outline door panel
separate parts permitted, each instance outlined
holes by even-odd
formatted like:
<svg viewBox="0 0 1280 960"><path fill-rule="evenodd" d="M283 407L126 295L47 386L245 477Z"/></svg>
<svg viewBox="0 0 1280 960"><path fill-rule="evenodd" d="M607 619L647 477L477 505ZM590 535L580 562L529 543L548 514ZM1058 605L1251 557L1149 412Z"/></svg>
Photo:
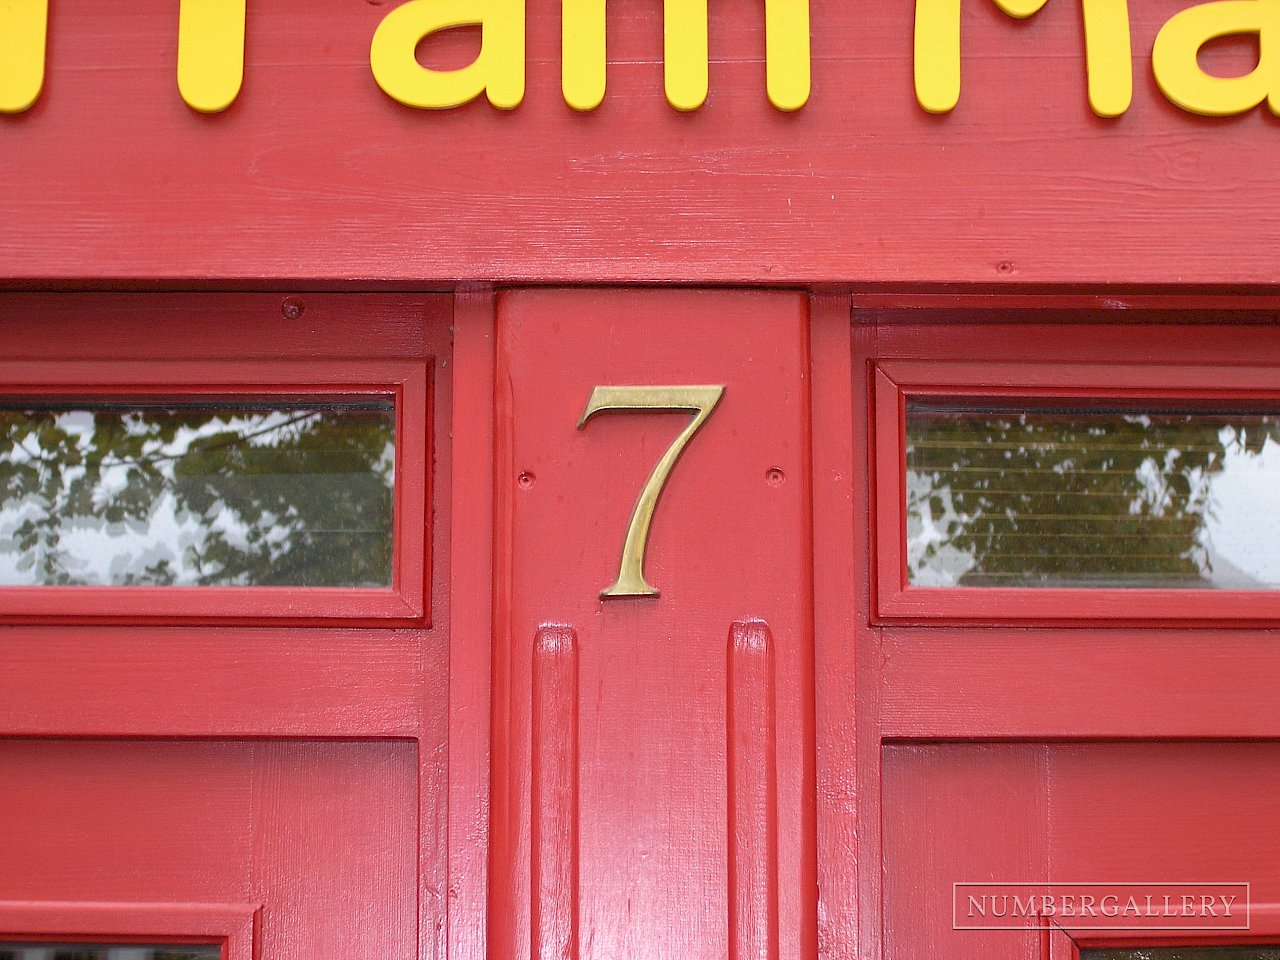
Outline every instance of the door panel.
<svg viewBox="0 0 1280 960"><path fill-rule="evenodd" d="M73 906L80 903L138 903L141 911L158 904L243 904L260 907L259 955L284 960L357 956L412 957L416 948L417 751L413 742L253 742L8 740L0 743L0 785L4 814L0 819L0 901L53 901ZM0 939L84 931L0 930ZM130 943L148 942L147 930L134 923Z"/></svg>
<svg viewBox="0 0 1280 960"><path fill-rule="evenodd" d="M953 883L1130 884L1152 885L1171 884L1247 884L1254 913L1248 933L1213 932L1218 942L1267 935L1268 905L1280 902L1280 839L1272 827L1280 815L1280 746L1274 743L1130 742L1063 744L945 744L889 745L884 752L885 957L939 955L993 959L1038 957L1041 948L1039 930L954 930L952 901ZM1177 929L1125 935L1132 942L1168 942ZM1186 931L1183 939L1205 939L1209 933ZM1161 924L1192 926L1178 918Z"/></svg>
<svg viewBox="0 0 1280 960"><path fill-rule="evenodd" d="M561 957L576 949L584 960L809 955L814 935L811 661L806 300L798 294L671 291L523 291L498 300L497 583L496 610L493 943L495 955ZM660 596L601 598L616 577L631 512L647 476L693 415L691 411L607 411L577 425L596 386L723 385L723 398L673 468L654 513L644 571Z"/></svg>

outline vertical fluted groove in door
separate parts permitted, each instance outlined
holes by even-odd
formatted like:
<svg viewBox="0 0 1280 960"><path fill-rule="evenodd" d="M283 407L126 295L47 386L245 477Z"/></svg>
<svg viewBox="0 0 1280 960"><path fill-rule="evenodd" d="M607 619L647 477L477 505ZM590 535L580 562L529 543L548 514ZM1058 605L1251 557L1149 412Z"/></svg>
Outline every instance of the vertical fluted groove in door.
<svg viewBox="0 0 1280 960"><path fill-rule="evenodd" d="M729 960L775 960L778 956L778 903L777 800L774 643L767 624L762 621L737 621L731 627L728 646L727 695L727 747L729 899Z"/></svg>
<svg viewBox="0 0 1280 960"><path fill-rule="evenodd" d="M534 644L532 674L532 761L531 794L532 825L531 846L532 902L531 917L534 960L576 960L578 954L578 660L576 631L564 626L543 626L537 632Z"/></svg>

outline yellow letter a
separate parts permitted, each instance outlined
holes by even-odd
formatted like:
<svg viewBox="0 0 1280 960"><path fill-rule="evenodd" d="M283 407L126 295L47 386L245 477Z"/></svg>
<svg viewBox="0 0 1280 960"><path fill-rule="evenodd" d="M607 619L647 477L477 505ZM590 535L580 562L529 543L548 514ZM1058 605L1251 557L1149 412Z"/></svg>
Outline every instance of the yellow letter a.
<svg viewBox="0 0 1280 960"><path fill-rule="evenodd" d="M1246 112L1266 100L1273 113L1280 114L1280 3L1275 0L1221 0L1194 6L1173 16L1157 34L1152 56L1153 70L1159 87L1171 102L1192 113L1213 116L1226 116ZM1243 76L1226 78L1209 75L1199 67L1198 52L1212 39L1238 34L1258 36L1259 57L1256 69Z"/></svg>
<svg viewBox="0 0 1280 960"><path fill-rule="evenodd" d="M525 30L524 0L410 0L387 15L375 32L371 48L371 68L378 85L391 97L408 106L431 109L453 108L486 93L491 105L504 109L514 108L521 102L524 92ZM447 28L480 24L482 31L481 51L473 63L455 70L435 70L421 66L414 55L418 45L425 37Z"/></svg>

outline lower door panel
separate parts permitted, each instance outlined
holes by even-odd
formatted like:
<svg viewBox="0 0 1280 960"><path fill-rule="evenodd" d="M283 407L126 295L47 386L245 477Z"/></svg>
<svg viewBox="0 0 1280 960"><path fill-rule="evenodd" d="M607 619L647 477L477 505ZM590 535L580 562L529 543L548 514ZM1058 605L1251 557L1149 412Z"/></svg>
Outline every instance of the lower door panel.
<svg viewBox="0 0 1280 960"><path fill-rule="evenodd" d="M1275 903L1280 901L1280 837L1273 828L1280 815L1280 743L1137 742L1060 744L922 744L886 746L884 756L885 957L939 956L991 960L1061 955L1053 939L1031 923L1020 930L974 930L964 926L1019 924L1018 918L969 918L963 894L956 902L954 884L986 884L1082 884L1075 891L1133 889L1141 902L1151 895L1157 909L1167 889L1173 891L1175 916L1139 919L1150 931L1071 935L1083 944L1091 937L1134 943L1242 943L1266 935ZM1184 917L1176 907L1185 890L1176 884L1200 887L1216 895L1249 897L1254 921L1247 932L1225 929L1240 924L1207 916ZM1122 925L1127 920L1102 918L1043 919L1045 928Z"/></svg>
<svg viewBox="0 0 1280 960"><path fill-rule="evenodd" d="M417 748L413 742L11 740L0 743L0 924L23 916L24 929L0 929L0 940L86 938L92 933L134 943L183 942L181 923L248 910L256 913L258 955L283 960L324 957L411 957L416 949ZM31 929L35 922L49 923L50 929ZM80 929L53 929L64 922Z"/></svg>

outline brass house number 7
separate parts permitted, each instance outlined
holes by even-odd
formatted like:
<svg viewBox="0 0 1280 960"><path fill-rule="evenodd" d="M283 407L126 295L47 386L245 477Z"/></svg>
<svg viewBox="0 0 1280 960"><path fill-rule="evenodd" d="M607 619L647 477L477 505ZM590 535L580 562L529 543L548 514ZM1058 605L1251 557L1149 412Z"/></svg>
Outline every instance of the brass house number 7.
<svg viewBox="0 0 1280 960"><path fill-rule="evenodd" d="M601 598L658 596L659 592L646 581L643 568L648 536L656 505L675 464L693 437L708 419L723 396L725 386L697 385L693 386L596 386L577 425L581 430L595 414L608 411L686 411L695 414L690 422L663 454L644 485L633 509L626 533L617 580L601 592Z"/></svg>

